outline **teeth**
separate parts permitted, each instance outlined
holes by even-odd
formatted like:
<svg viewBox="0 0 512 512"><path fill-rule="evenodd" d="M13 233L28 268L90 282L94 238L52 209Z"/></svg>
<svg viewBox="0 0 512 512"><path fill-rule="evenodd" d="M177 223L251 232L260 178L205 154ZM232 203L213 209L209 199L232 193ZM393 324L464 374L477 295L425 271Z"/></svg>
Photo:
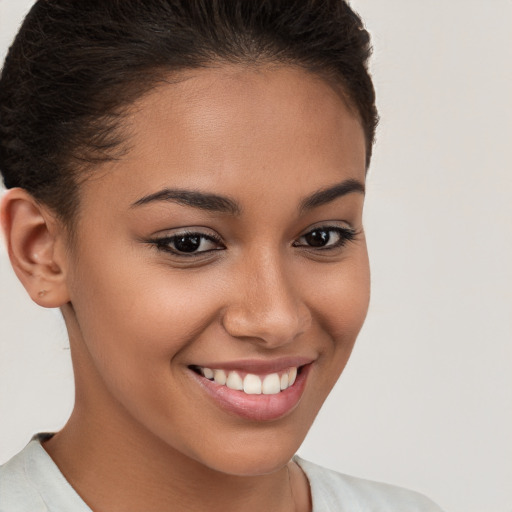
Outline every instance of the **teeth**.
<svg viewBox="0 0 512 512"><path fill-rule="evenodd" d="M214 378L214 373L212 369L208 368L203 368L202 371L204 377L210 380L213 380Z"/></svg>
<svg viewBox="0 0 512 512"><path fill-rule="evenodd" d="M247 394L262 394L262 383L260 378L256 375L251 374L247 374L244 379L243 386L243 391Z"/></svg>
<svg viewBox="0 0 512 512"><path fill-rule="evenodd" d="M257 395L262 394L269 395L276 394L289 388L294 384L297 376L297 368L293 367L280 375L276 373L269 374L263 377L253 374L246 374L243 380L239 373L235 371L227 371L220 369L214 369L202 367L199 370L206 379L215 381L219 385L224 385L231 389L245 392L247 394Z"/></svg>
<svg viewBox="0 0 512 512"><path fill-rule="evenodd" d="M284 373L281 377L280 382L280 389L283 390L287 389L289 386L289 378L288 373Z"/></svg>
<svg viewBox="0 0 512 512"><path fill-rule="evenodd" d="M226 386L231 389L238 390L243 390L244 388L243 382L242 379L238 373L234 371L233 371L229 373L226 383Z"/></svg>
<svg viewBox="0 0 512 512"><path fill-rule="evenodd" d="M297 375L297 369L298 368L294 367L290 369L289 376L289 380L288 385L289 387L293 385L295 382Z"/></svg>
<svg viewBox="0 0 512 512"><path fill-rule="evenodd" d="M280 384L280 379L277 373L272 374L268 375L264 378L262 385L262 390L263 394L271 395L272 394L276 394L281 391Z"/></svg>
<svg viewBox="0 0 512 512"><path fill-rule="evenodd" d="M214 370L214 379L217 384L224 385L226 384L226 374L224 370Z"/></svg>

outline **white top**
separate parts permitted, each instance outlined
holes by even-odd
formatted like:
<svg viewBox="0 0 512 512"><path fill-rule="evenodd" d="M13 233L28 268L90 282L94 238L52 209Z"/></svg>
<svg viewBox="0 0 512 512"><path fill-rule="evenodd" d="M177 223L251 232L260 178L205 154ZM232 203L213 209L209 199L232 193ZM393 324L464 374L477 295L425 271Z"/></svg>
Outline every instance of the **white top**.
<svg viewBox="0 0 512 512"><path fill-rule="evenodd" d="M53 461L41 445L40 438L36 436L21 452L0 468L0 512L92 512L67 481ZM313 512L442 512L440 508L423 495L397 487L340 474L299 458L295 457L295 461L301 466L310 483L313 506Z"/></svg>

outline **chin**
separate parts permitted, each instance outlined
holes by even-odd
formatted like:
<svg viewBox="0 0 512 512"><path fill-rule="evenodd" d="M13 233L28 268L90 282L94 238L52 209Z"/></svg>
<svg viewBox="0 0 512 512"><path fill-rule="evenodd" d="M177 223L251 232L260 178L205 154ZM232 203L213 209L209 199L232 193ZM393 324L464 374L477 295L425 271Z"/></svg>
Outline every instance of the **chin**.
<svg viewBox="0 0 512 512"><path fill-rule="evenodd" d="M285 453L280 450L273 450L274 453L270 457L267 451L263 453L259 452L254 453L251 451L230 456L229 460L217 460L208 464L211 469L220 473L234 476L247 477L254 477L273 473L278 471L284 467L288 463L295 453L295 451Z"/></svg>
<svg viewBox="0 0 512 512"><path fill-rule="evenodd" d="M301 445L311 425L290 425L290 421L280 425L267 425L260 428L233 435L231 441L222 445L215 443L202 452L199 457L195 457L199 462L213 470L235 476L258 476L273 473L281 469L289 462Z"/></svg>

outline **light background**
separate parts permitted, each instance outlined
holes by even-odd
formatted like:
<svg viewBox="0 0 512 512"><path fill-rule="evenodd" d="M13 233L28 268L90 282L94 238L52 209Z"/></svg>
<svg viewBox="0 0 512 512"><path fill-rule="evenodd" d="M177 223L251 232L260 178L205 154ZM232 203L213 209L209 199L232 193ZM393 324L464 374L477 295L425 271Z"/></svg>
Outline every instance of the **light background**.
<svg viewBox="0 0 512 512"><path fill-rule="evenodd" d="M358 0L353 2L373 35L375 50L372 66L382 120L369 179L366 221L372 265L373 296L369 316L347 369L326 404L300 452L302 456L343 472L394 483L422 491L450 512L512 512L512 226L512 0ZM0 464L21 449L35 431L51 431L63 426L72 406L73 385L66 336L58 312L44 310L32 305L15 279L2 246L0 256ZM32 0L0 0L0 54L1 58Z"/></svg>

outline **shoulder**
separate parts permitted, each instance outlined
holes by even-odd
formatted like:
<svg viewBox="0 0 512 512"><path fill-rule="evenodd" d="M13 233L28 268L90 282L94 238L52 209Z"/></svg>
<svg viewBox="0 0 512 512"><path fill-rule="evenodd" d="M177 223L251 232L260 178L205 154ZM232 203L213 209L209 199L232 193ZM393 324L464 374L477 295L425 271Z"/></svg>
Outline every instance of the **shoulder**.
<svg viewBox="0 0 512 512"><path fill-rule="evenodd" d="M0 466L0 512L55 512L65 510L69 512L91 512L90 510L74 491L41 445L40 436L34 439L19 453L4 465Z"/></svg>
<svg viewBox="0 0 512 512"><path fill-rule="evenodd" d="M362 512L442 512L440 508L428 498L419 493L394 486L341 474L302 459L296 456L295 460L303 470L309 480L313 504L313 512L339 512L347 510L355 510Z"/></svg>
<svg viewBox="0 0 512 512"><path fill-rule="evenodd" d="M31 450L29 446L5 464L0 467L0 512L26 512L24 511L45 512L48 510L37 490L32 483L27 470L30 466Z"/></svg>

